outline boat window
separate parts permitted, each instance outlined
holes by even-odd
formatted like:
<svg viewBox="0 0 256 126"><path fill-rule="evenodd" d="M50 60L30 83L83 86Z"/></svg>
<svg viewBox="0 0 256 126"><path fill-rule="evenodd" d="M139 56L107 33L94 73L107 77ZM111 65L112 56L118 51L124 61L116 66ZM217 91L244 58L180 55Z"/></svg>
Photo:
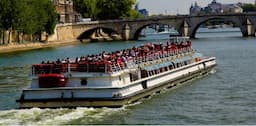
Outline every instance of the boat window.
<svg viewBox="0 0 256 126"><path fill-rule="evenodd" d="M169 71L169 69L167 65L165 68L165 71Z"/></svg>
<svg viewBox="0 0 256 126"><path fill-rule="evenodd" d="M120 75L119 78L120 82L122 80Z"/></svg>
<svg viewBox="0 0 256 126"><path fill-rule="evenodd" d="M147 71L148 76L152 76L151 73L151 71Z"/></svg>
<svg viewBox="0 0 256 126"><path fill-rule="evenodd" d="M180 63L178 63L176 65L178 69L180 67Z"/></svg>
<svg viewBox="0 0 256 126"><path fill-rule="evenodd" d="M83 86L87 85L88 82L87 79L81 79L81 83L80 81L81 85L85 85Z"/></svg>
<svg viewBox="0 0 256 126"><path fill-rule="evenodd" d="M172 63L173 69L177 68L176 67L176 65L173 61Z"/></svg>
<svg viewBox="0 0 256 126"><path fill-rule="evenodd" d="M145 70L141 70L141 78L145 78L149 76L147 71Z"/></svg>
<svg viewBox="0 0 256 126"><path fill-rule="evenodd" d="M169 65L169 69L172 70L173 69L173 65Z"/></svg>
<svg viewBox="0 0 256 126"><path fill-rule="evenodd" d="M137 72L132 72L134 73L129 73L130 77L130 81L132 82L138 80L139 79L138 74Z"/></svg>
<svg viewBox="0 0 256 126"><path fill-rule="evenodd" d="M188 61L184 61L184 65L188 65Z"/></svg>
<svg viewBox="0 0 256 126"><path fill-rule="evenodd" d="M142 84L141 82L143 89L147 89L147 80L143 81L142 80Z"/></svg>

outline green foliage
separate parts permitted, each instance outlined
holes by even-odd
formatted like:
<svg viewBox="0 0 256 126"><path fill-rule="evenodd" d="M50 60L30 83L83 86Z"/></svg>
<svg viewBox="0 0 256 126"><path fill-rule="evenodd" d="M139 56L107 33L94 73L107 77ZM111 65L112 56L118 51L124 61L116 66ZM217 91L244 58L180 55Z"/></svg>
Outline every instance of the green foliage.
<svg viewBox="0 0 256 126"><path fill-rule="evenodd" d="M134 10L133 11L133 6L136 2L136 0L74 0L74 2L75 10L82 14L83 16L84 17L91 18L94 20L102 20L113 19L132 18L137 18L142 17L139 13Z"/></svg>
<svg viewBox="0 0 256 126"><path fill-rule="evenodd" d="M143 18L144 16L137 11L132 9L132 10L129 11L129 15L123 18Z"/></svg>
<svg viewBox="0 0 256 126"><path fill-rule="evenodd" d="M56 13L55 6L51 3L53 2L48 1L48 2L45 7L48 7L47 11L48 19L45 25L45 29L46 33L51 34L49 35L54 34L54 30L58 20L57 21L58 16L57 11Z"/></svg>
<svg viewBox="0 0 256 126"><path fill-rule="evenodd" d="M24 0L21 0L16 2L19 2L19 6L17 6L18 11L19 10L23 10L17 13L17 16L15 20L16 20L14 25L14 29L15 29L19 32L26 34L34 34L36 32L37 28L37 18L36 20L37 15L34 11L35 6L29 6L27 5L31 2L30 1Z"/></svg>
<svg viewBox="0 0 256 126"><path fill-rule="evenodd" d="M244 12L255 12L256 10L256 6L253 4L244 4L242 7Z"/></svg>
<svg viewBox="0 0 256 126"><path fill-rule="evenodd" d="M47 0L30 0L34 3L32 7L34 10L36 14L34 19L38 20L37 21L36 23L37 27L37 31L36 31L39 35L44 31L49 34L53 34L54 32L55 24L56 26L58 16L56 12L54 4L51 1Z"/></svg>
<svg viewBox="0 0 256 126"><path fill-rule="evenodd" d="M7 43L5 41L5 37L6 39L4 32L10 29L11 29L12 26L14 21L15 14L10 12L18 12L11 6L15 6L15 1L13 0L0 0L0 12L1 14L0 19L1 25L0 29L2 30L2 44L3 44Z"/></svg>
<svg viewBox="0 0 256 126"><path fill-rule="evenodd" d="M0 0L0 29L4 30L8 30L12 29L18 31L19 33L30 34L36 34L36 32L39 36L44 31L49 34L53 34L54 29L57 22L57 15L54 4L49 0Z"/></svg>
<svg viewBox="0 0 256 126"><path fill-rule="evenodd" d="M99 0L97 6L97 8L100 8L99 12L97 17L98 17L99 20L115 19L119 19L124 17L128 17L129 15L129 13L132 8L132 5L136 2L133 0L103 0Z"/></svg>
<svg viewBox="0 0 256 126"><path fill-rule="evenodd" d="M54 33L54 29L57 23L58 14L57 13L55 9L55 7L53 3L51 1L47 0L35 0L40 2L37 2L40 4L42 9L37 9L43 12L40 13L43 13L44 16L39 16L39 21L42 17L43 18L42 23L41 21L43 27L42 30L43 31L44 31L48 34L52 34ZM41 4L43 3L39 3L43 1L44 1L44 5Z"/></svg>
<svg viewBox="0 0 256 126"><path fill-rule="evenodd" d="M77 12L81 13L83 17L89 17L93 19L96 19L98 12L98 8L96 7L97 3L97 0L74 0L74 6Z"/></svg>
<svg viewBox="0 0 256 126"><path fill-rule="evenodd" d="M14 13L9 13L14 11L14 8L12 8L12 4L16 3L13 1L15 0L0 0L0 11L1 19L0 19L2 26L1 28L5 30L9 29L12 25L13 23Z"/></svg>

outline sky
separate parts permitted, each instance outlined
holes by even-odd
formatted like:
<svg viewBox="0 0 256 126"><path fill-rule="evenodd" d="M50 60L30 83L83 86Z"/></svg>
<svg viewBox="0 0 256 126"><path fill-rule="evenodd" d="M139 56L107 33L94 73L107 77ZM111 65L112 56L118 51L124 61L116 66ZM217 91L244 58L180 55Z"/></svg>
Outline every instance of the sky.
<svg viewBox="0 0 256 126"><path fill-rule="evenodd" d="M192 3L195 3L193 2L197 1L198 5L202 7L207 6L213 0L137 0L138 3L139 1L139 8L141 9L145 8L146 9L151 13L149 14L178 14L176 13L183 14L187 14L189 13L189 9ZM236 3L240 2L247 3L254 3L255 0L218 0L216 1L224 4L229 3Z"/></svg>

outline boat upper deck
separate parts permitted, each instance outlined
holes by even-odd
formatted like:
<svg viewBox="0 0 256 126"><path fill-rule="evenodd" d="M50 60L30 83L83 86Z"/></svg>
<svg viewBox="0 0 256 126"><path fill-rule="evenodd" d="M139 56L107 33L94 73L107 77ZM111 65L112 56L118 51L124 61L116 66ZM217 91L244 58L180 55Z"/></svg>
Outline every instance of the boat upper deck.
<svg viewBox="0 0 256 126"><path fill-rule="evenodd" d="M160 43L158 44L150 43L137 47L133 47L129 49L125 49L112 52L106 52L104 51L98 54L82 56L74 59L67 58L62 60L59 59L55 61L50 61L44 62L43 60L41 64L34 64L32 67L32 75L44 74L53 73L79 72L89 72L112 73L120 71L129 68L134 68L139 65L146 62L158 60L166 57L175 56L188 53L192 53L193 51L190 40L178 42L177 41L167 42L164 44Z"/></svg>

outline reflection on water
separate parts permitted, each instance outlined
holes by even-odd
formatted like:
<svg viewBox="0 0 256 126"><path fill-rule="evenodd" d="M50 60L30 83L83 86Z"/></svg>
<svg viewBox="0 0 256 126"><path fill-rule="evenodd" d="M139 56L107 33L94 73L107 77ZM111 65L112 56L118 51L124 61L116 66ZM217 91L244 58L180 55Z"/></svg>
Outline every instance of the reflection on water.
<svg viewBox="0 0 256 126"><path fill-rule="evenodd" d="M29 85L30 79L28 75L31 64L39 63L43 60L55 60L59 58L73 57L96 53L103 51L109 51L137 46L147 42L165 42L169 35L156 35L148 36L138 41L120 42L106 42L74 45L15 53L4 54L0 54L0 125L13 124L36 125L41 125L53 124L57 125L66 124L255 124L256 102L255 103L256 91L255 85L256 79L256 70L255 66L256 58L256 38L242 38L241 32L222 32L220 33L201 33L197 34L198 38L193 40L193 47L205 55L216 56L218 65L215 73L203 78L191 82L186 86L170 91L156 95L135 105L126 106L122 108L86 108L68 109L64 108L58 109L40 109L36 108L18 110L18 104L14 101L19 98L22 89Z"/></svg>

